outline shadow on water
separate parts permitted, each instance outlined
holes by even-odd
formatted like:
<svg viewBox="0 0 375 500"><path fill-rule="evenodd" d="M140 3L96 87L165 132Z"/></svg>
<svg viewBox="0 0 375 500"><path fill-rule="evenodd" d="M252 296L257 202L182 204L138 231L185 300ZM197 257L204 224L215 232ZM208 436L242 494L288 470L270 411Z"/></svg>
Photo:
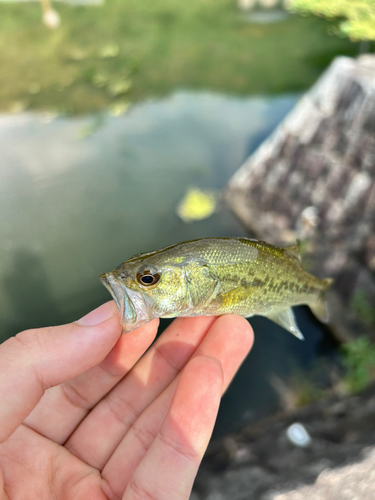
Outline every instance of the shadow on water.
<svg viewBox="0 0 375 500"><path fill-rule="evenodd" d="M2 327L2 331L17 333L25 329L60 324L64 319L55 300L49 283L48 276L43 265L41 258L31 251L23 249L16 249L13 254L13 265L7 274L3 277L2 284L6 291L12 313L10 322ZM2 335L0 341L7 337Z"/></svg>

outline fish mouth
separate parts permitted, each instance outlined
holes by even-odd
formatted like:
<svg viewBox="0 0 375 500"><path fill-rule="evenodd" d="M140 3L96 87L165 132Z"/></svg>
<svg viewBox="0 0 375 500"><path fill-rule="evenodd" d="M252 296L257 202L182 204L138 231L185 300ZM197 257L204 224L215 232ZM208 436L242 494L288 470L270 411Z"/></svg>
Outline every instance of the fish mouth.
<svg viewBox="0 0 375 500"><path fill-rule="evenodd" d="M121 323L124 328L124 332L129 332L141 326L151 320L154 316L150 315L144 299L141 294L128 288L122 283L114 277L112 273L102 273L99 277L103 284L111 294L119 311Z"/></svg>
<svg viewBox="0 0 375 500"><path fill-rule="evenodd" d="M103 284L111 294L115 302L120 314L121 319L124 314L124 297L122 292L121 287L116 281L111 273L101 273L99 276L101 281Z"/></svg>

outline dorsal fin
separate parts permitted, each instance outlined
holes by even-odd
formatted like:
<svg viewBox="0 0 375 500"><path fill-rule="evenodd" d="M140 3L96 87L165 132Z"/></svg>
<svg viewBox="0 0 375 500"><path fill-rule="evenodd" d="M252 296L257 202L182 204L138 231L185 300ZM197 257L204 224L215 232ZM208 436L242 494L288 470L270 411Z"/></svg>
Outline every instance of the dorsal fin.
<svg viewBox="0 0 375 500"><path fill-rule="evenodd" d="M300 242L298 239L297 242L298 243L284 247L284 249L288 255L289 255L295 259L297 259L299 263L302 263L301 255L300 250Z"/></svg>

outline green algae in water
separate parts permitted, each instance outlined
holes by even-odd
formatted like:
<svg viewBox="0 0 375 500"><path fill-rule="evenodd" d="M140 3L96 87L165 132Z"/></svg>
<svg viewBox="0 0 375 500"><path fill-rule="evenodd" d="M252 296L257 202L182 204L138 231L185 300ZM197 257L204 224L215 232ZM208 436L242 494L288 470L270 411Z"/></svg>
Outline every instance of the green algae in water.
<svg viewBox="0 0 375 500"><path fill-rule="evenodd" d="M215 91L241 95L287 92L304 89L310 86L335 56L339 54L355 55L358 47L349 41L328 35L329 22L313 17L291 16L277 23L254 25L241 18L234 2L227 0L216 0L181 2L162 0L156 3L152 0L118 2L110 0L99 6L75 6L60 4L56 7L61 18L61 27L51 32L42 23L40 5L36 3L0 3L0 111L9 111L15 102L23 102L27 99L27 108L36 110L63 109L71 115L106 109L112 104L113 95L126 92L129 102L136 102L147 98L164 96L178 88ZM125 79L132 84L126 89L118 84Z"/></svg>

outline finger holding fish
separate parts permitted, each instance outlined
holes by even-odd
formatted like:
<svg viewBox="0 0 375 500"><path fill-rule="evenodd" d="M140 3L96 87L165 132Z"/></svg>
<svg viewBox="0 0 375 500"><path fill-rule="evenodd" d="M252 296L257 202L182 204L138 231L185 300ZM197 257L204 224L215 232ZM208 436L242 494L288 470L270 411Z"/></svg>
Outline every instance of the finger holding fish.
<svg viewBox="0 0 375 500"><path fill-rule="evenodd" d="M182 370L171 383L140 415L123 437L102 471L104 477L112 486L113 491L120 495L157 435L171 404L178 383L181 375ZM212 357L219 360L223 371L223 391L227 389L240 365L247 355L253 343L253 333L251 327L247 321L237 316L227 315L217 319L213 322L203 340L194 353L192 357L185 366L189 365L194 357ZM180 327L189 323L189 319L178 320ZM200 317L194 320L201 322L204 318ZM131 460L129 460L129 450L132 450Z"/></svg>

